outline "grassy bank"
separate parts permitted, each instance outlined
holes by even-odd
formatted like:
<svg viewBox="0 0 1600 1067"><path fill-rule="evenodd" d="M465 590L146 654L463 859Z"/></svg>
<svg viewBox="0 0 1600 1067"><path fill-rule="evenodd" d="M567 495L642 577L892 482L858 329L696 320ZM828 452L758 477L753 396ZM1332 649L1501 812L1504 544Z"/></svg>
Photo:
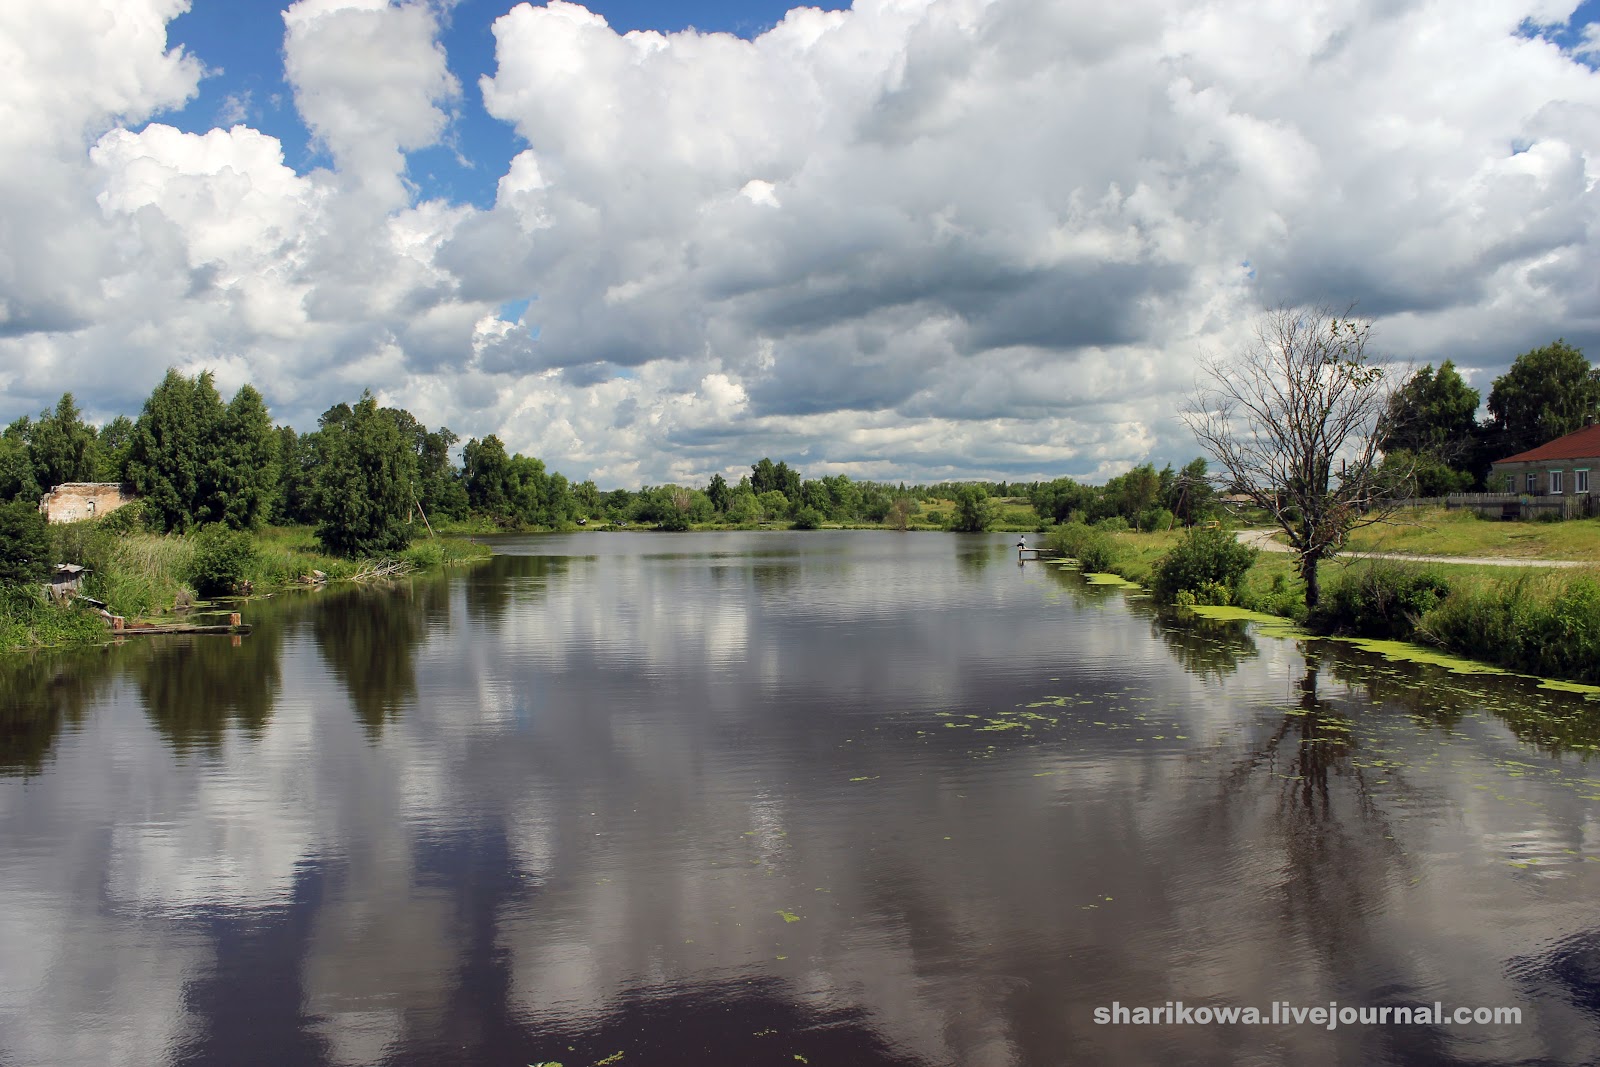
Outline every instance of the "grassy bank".
<svg viewBox="0 0 1600 1067"><path fill-rule="evenodd" d="M1491 558L1573 560L1600 562L1600 518L1549 522L1508 522L1484 519L1471 510L1413 509L1394 515L1393 522L1366 527L1353 533L1348 547L1350 551Z"/></svg>
<svg viewBox="0 0 1600 1067"><path fill-rule="evenodd" d="M1288 619L1318 634L1411 642L1510 671L1600 685L1600 563L1591 569L1502 568L1485 565L1368 560L1327 560L1318 568L1324 594L1316 612L1308 612L1293 555L1261 552L1235 586L1184 599L1198 603L1223 604ZM1114 574L1148 588L1154 587L1158 564L1184 537L1178 532L1097 531L1086 547L1090 571ZM1491 538L1474 532L1470 553L1479 556L1501 555L1510 537L1527 532L1514 528ZM1582 538L1569 532L1538 543L1541 552L1571 552ZM1481 523L1488 527L1524 525ZM1543 531L1548 524L1530 524Z"/></svg>
<svg viewBox="0 0 1600 1067"><path fill-rule="evenodd" d="M322 554L311 527L266 528L253 534L236 534L221 538L204 534L160 535L93 521L51 527L53 559L79 563L88 569L81 593L105 603L109 612L132 619L159 617L218 595L265 593L323 580L334 582L395 575L487 558L490 549L457 536L415 541L407 550L385 559L348 559ZM80 601L63 606L52 603L34 586L0 589L0 652L104 641L109 633L104 619Z"/></svg>

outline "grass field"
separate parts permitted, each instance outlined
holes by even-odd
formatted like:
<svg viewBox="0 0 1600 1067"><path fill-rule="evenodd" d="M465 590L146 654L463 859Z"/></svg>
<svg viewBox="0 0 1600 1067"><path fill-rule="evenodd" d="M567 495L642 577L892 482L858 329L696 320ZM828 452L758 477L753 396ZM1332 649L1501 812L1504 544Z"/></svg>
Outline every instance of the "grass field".
<svg viewBox="0 0 1600 1067"><path fill-rule="evenodd" d="M1557 522L1506 522L1482 519L1470 510L1414 509L1395 514L1392 522L1363 528L1352 535L1348 548L1357 551L1500 558L1600 561L1600 519L1586 519Z"/></svg>

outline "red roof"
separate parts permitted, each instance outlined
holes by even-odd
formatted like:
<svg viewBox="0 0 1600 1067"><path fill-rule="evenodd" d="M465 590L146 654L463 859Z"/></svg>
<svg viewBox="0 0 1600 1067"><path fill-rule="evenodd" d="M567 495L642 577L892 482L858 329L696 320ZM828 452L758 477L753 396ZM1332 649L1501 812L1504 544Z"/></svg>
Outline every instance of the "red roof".
<svg viewBox="0 0 1600 1067"><path fill-rule="evenodd" d="M1498 463L1521 462L1537 462L1579 459L1600 459L1600 422L1549 442L1539 447L1493 462Z"/></svg>

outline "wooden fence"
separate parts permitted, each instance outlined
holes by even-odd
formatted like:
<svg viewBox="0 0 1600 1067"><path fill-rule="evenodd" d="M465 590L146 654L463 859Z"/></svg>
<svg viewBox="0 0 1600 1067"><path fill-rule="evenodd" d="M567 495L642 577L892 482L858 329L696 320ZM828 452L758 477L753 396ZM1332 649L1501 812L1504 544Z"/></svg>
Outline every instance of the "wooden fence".
<svg viewBox="0 0 1600 1067"><path fill-rule="evenodd" d="M1471 509L1488 518L1529 520L1549 516L1566 519L1594 516L1597 512L1596 500L1591 494L1549 495L1535 495L1508 493L1464 493L1438 497L1408 498L1392 502L1398 507L1442 507L1448 509Z"/></svg>

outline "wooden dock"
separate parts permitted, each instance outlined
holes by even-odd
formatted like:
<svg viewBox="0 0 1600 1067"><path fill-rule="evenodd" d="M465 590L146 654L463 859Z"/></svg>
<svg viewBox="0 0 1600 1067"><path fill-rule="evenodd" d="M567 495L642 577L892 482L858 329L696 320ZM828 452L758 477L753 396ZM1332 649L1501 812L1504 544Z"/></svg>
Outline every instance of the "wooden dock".
<svg viewBox="0 0 1600 1067"><path fill-rule="evenodd" d="M243 635L251 633L252 627L242 622L241 614L236 612L229 615L229 621L224 624L168 623L145 624L129 623L121 616L111 616L109 620L113 634L117 636L133 636L183 634Z"/></svg>

